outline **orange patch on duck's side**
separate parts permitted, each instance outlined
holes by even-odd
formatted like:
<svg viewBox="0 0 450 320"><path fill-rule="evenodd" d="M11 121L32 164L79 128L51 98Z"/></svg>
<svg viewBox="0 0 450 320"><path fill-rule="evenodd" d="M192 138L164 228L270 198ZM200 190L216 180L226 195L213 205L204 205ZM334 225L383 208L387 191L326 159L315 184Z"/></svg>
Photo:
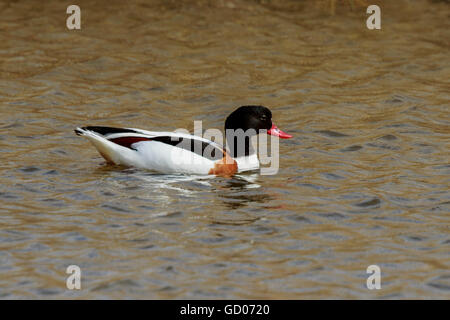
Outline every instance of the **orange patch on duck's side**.
<svg viewBox="0 0 450 320"><path fill-rule="evenodd" d="M224 157L216 162L215 161L214 167L210 169L209 174L213 174L219 176L230 177L234 175L237 171L238 170L238 166L236 161L230 157L226 151L224 151Z"/></svg>

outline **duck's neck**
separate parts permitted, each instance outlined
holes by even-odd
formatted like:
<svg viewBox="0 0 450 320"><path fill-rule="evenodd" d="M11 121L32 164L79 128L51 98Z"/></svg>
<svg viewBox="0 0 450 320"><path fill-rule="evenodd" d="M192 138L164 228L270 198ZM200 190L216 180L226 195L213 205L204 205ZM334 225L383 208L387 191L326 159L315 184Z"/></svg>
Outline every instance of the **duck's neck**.
<svg viewBox="0 0 450 320"><path fill-rule="evenodd" d="M259 168L259 161L257 153L254 147L257 143L258 136L256 135L243 137L241 142L236 136L228 135L226 137L227 144L227 148L231 154L231 157L237 161L238 167L239 172L257 169Z"/></svg>
<svg viewBox="0 0 450 320"><path fill-rule="evenodd" d="M226 138L227 148L230 152L233 158L237 158L250 156L256 153L255 148L253 146L256 142L257 136L253 136L249 137L250 136L239 137L231 135L227 135Z"/></svg>

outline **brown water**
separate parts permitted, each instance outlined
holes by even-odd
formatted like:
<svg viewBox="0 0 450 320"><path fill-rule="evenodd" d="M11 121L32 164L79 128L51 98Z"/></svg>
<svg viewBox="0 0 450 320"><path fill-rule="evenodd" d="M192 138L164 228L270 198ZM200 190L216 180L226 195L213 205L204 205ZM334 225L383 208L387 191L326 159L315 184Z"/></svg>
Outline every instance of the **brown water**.
<svg viewBox="0 0 450 320"><path fill-rule="evenodd" d="M370 31L365 27L365 8L338 7L333 17L325 5L302 1L259 4L251 1L219 1L212 2L148 1L76 1L82 12L81 31L66 30L66 2L14 1L0 2L0 204L0 298L298 298L450 298L449 176L450 6L446 3L419 1L382 3L382 30ZM201 179L184 176L168 176L145 171L107 166L89 142L73 134L74 127L84 125L128 126L152 130L193 129L193 120L203 120L203 128L222 128L225 116L240 104L262 104L270 107L280 128L296 137L281 142L281 167L277 176L246 174L232 178ZM76 264L82 269L82 291L66 290L66 266ZM366 268L372 264L380 265L382 290L366 289Z"/></svg>

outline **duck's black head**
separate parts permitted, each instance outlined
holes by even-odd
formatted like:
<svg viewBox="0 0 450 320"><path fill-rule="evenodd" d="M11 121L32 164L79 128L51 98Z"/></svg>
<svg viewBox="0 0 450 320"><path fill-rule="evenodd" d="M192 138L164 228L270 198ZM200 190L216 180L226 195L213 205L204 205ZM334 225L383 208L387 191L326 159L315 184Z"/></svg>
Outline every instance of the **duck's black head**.
<svg viewBox="0 0 450 320"><path fill-rule="evenodd" d="M227 118L225 124L225 132L229 129L234 130L242 129L245 132L252 129L256 131L256 135L260 130L267 130L267 134L276 136L287 139L292 137L292 136L278 129L276 125L272 121L272 115L271 111L267 108L263 106L241 106L230 114Z"/></svg>
<svg viewBox="0 0 450 320"><path fill-rule="evenodd" d="M246 131L250 129L254 129L257 132L264 129L266 130L270 130L272 126L272 115L271 111L267 108L263 106L241 106L230 114L227 118L225 124L225 130L230 129L236 130L239 129Z"/></svg>
<svg viewBox="0 0 450 320"><path fill-rule="evenodd" d="M241 152L237 152L236 150L237 141L238 137L233 136L233 141L229 140L232 136L228 134L229 130L238 130L240 129L244 131L245 135L243 139L245 147L244 155L247 156L251 151L251 147L249 141L249 137L258 134L260 130L267 130L267 134L277 136L281 138L291 138L292 136L278 129L272 122L272 114L270 110L263 106L241 106L230 114L225 121L225 129L227 140L233 146L231 151L233 157L242 156Z"/></svg>

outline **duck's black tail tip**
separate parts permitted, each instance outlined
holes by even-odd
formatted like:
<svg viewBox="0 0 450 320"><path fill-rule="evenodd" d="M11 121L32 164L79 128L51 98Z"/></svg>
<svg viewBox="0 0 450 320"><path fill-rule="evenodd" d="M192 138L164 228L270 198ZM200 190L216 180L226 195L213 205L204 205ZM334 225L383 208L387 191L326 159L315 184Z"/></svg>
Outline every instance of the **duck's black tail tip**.
<svg viewBox="0 0 450 320"><path fill-rule="evenodd" d="M74 131L76 135L80 136L84 134L84 133L83 129L85 128L76 128Z"/></svg>

